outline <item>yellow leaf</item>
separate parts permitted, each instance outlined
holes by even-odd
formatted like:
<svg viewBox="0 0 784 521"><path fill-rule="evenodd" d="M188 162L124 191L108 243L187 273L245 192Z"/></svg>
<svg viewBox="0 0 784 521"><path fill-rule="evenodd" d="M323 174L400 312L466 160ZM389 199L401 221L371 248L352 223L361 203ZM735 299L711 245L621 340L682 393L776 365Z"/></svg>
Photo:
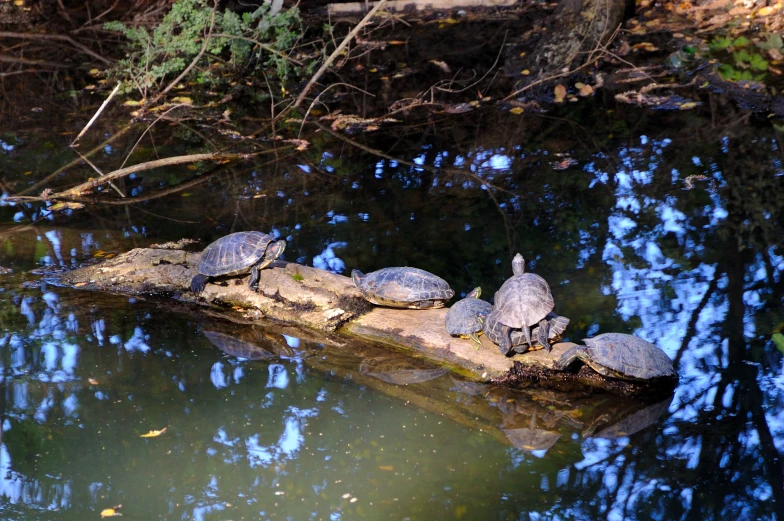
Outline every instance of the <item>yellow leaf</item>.
<svg viewBox="0 0 784 521"><path fill-rule="evenodd" d="M775 11L774 7L772 7L767 6L759 9L757 13L758 16L768 16L774 13Z"/></svg>
<svg viewBox="0 0 784 521"><path fill-rule="evenodd" d="M190 97L184 96L180 96L172 98L172 102L190 105L192 104L192 100Z"/></svg>
<svg viewBox="0 0 784 521"><path fill-rule="evenodd" d="M140 436L141 437L147 438L152 437L157 437L166 432L167 428L164 428L160 430L152 430L147 433Z"/></svg>
<svg viewBox="0 0 784 521"><path fill-rule="evenodd" d="M74 287L81 287L87 285L87 282L79 282L75 284L74 283Z"/></svg>
<svg viewBox="0 0 784 521"><path fill-rule="evenodd" d="M121 516L123 514L119 513L116 509L120 507L119 506L114 508L109 508L102 510L100 514L102 518L105 517Z"/></svg>
<svg viewBox="0 0 784 521"><path fill-rule="evenodd" d="M562 103L565 98L567 93L566 88L561 84L555 85L554 92L555 97L554 101L557 103Z"/></svg>
<svg viewBox="0 0 784 521"><path fill-rule="evenodd" d="M96 68L94 68L89 71L89 74L94 77L99 75L100 74L100 70Z"/></svg>
<svg viewBox="0 0 784 521"><path fill-rule="evenodd" d="M122 104L125 106L140 106L141 104L141 102L137 100L127 100Z"/></svg>
<svg viewBox="0 0 784 521"><path fill-rule="evenodd" d="M28 171L23 174L25 175L31 175L32 173L32 171Z"/></svg>
<svg viewBox="0 0 784 521"><path fill-rule="evenodd" d="M530 73L530 71L526 69L526 70L521 71L521 74L525 76L529 75Z"/></svg>
<svg viewBox="0 0 784 521"><path fill-rule="evenodd" d="M698 104L695 102L686 102L688 103L684 103L679 106L679 110L687 110L695 108Z"/></svg>
<svg viewBox="0 0 784 521"><path fill-rule="evenodd" d="M524 112L522 108L518 107L514 107L509 111L513 114L518 115Z"/></svg>
<svg viewBox="0 0 784 521"><path fill-rule="evenodd" d="M580 97L581 96L586 97L592 95L594 91L593 87L590 85L583 85L579 90Z"/></svg>
<svg viewBox="0 0 784 521"><path fill-rule="evenodd" d="M632 46L632 49L637 50L642 50L648 52L654 52L659 50L656 46L649 42L642 42Z"/></svg>
<svg viewBox="0 0 784 521"><path fill-rule="evenodd" d="M15 0L14 3L15 6L18 7L22 7L24 4L24 0Z"/></svg>
<svg viewBox="0 0 784 521"><path fill-rule="evenodd" d="M385 471L393 471L394 469L394 467L392 466L379 466L379 469Z"/></svg>

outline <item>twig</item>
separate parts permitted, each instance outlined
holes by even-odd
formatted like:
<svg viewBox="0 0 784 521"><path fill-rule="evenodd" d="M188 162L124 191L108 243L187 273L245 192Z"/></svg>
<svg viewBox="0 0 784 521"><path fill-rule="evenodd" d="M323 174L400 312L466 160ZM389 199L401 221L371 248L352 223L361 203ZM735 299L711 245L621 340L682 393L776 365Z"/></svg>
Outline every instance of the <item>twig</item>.
<svg viewBox="0 0 784 521"><path fill-rule="evenodd" d="M281 52L275 49L269 45L254 39L242 36L222 33L216 33L211 36L218 38L236 39L250 42L259 46L263 49L284 59L299 66L303 66L302 62L292 58Z"/></svg>
<svg viewBox="0 0 784 521"><path fill-rule="evenodd" d="M83 129L77 136L70 145L73 149L75 147L77 142L86 132L97 119L109 103L119 90L121 86L122 82L119 82L112 92L104 101L95 114L89 121Z"/></svg>
<svg viewBox="0 0 784 521"><path fill-rule="evenodd" d="M313 86L326 71L337 57L361 30L365 26L388 0L380 0L345 38L340 44L325 61L319 69L311 78L297 99L293 106L294 108L298 108L306 96Z"/></svg>
<svg viewBox="0 0 784 521"><path fill-rule="evenodd" d="M353 85L340 82L342 83L335 83L331 84L318 94L311 104L309 106L305 114L302 119L302 121L298 135L298 139L300 137L308 116L316 103L319 101L320 97L324 94L331 88L337 86L344 86L356 89L357 90L372 97L376 96L367 91Z"/></svg>
<svg viewBox="0 0 784 521"><path fill-rule="evenodd" d="M185 104L177 104L170 108L149 125L147 127L134 144L132 148L128 152L125 159L119 168L124 168L128 160L135 149L139 144L144 137L156 123L162 119L165 119L165 116L172 111L182 106L185 106Z"/></svg>
<svg viewBox="0 0 784 521"><path fill-rule="evenodd" d="M108 65L112 65L112 61L96 53L84 45L78 42L69 36L53 34L42 34L20 33L5 31L0 31L0 38L25 39L52 40L63 41L69 43L84 53L89 55Z"/></svg>
<svg viewBox="0 0 784 521"><path fill-rule="evenodd" d="M87 158L74 149L79 156L97 173L101 176L104 176L105 174ZM125 194L112 182L109 182L110 186L115 189L116 192L123 198L125 198Z"/></svg>
<svg viewBox="0 0 784 521"><path fill-rule="evenodd" d="M71 67L66 64L33 59L28 59L4 55L5 54L0 54L0 62L21 64L24 65L37 65L55 68L66 68Z"/></svg>

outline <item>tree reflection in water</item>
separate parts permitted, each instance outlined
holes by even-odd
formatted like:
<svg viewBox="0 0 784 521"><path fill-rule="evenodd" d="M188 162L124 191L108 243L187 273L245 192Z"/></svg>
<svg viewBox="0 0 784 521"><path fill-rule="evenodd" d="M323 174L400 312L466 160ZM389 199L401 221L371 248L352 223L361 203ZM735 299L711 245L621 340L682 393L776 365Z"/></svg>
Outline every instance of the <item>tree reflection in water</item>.
<svg viewBox="0 0 784 521"><path fill-rule="evenodd" d="M342 144L326 143L297 165L283 165L268 175L237 169L201 185L193 197L172 210L169 199L149 199L141 213L134 205L107 208L94 221L2 234L6 252L0 263L16 270L0 279L0 349L2 365L0 472L0 505L6 518L24 518L59 509L69 519L119 503L137 517L345 519L433 518L512 519L784 519L784 384L782 356L769 337L784 324L784 258L781 249L784 176L780 135L768 127L738 126L739 116L661 116L665 131L643 119L646 135L626 130L627 119L602 112L579 115L591 128L553 119L475 121L440 129L437 137L400 133L391 152L387 134L351 137L400 159L377 158ZM522 250L534 271L550 280L559 313L572 319L567 335L573 340L609 331L633 333L659 345L673 358L682 378L674 396L647 402L537 390L511 392L447 377L401 385L373 377L369 362L380 360L378 350L263 328L244 328L157 310L153 305L33 284L24 271L41 265L68 266L109 250L118 251L149 243L148 230L165 230L167 240L199 234L206 242L238 228L272 230L289 241L289 257L343 274L356 266L366 271L394 265L413 265L443 276L459 294L479 285L490 296L508 275L509 256ZM578 162L565 172L552 169L553 155L567 154ZM0 207L4 221L22 220L32 209ZM194 227L165 220L179 211L207 224ZM166 435L140 442L139 434L167 426ZM153 192L155 184L138 183L135 194ZM627 135L623 143L600 136Z"/></svg>

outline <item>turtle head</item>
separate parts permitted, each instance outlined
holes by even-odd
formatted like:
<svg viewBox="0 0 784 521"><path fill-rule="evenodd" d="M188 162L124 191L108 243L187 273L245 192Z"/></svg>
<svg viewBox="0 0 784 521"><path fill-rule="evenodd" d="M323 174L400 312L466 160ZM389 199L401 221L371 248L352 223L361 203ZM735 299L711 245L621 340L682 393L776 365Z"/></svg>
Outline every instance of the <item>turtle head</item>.
<svg viewBox="0 0 784 521"><path fill-rule="evenodd" d="M525 262L523 256L518 252L513 259L512 263L513 275L522 275L525 271Z"/></svg>
<svg viewBox="0 0 784 521"><path fill-rule="evenodd" d="M475 287L471 292L466 295L466 298L473 298L477 299L480 297L481 293L481 287Z"/></svg>
<svg viewBox="0 0 784 521"><path fill-rule="evenodd" d="M354 283L355 287L359 288L361 287L362 281L365 277L365 275L360 271L356 269L354 269L351 273L352 282Z"/></svg>
<svg viewBox="0 0 784 521"><path fill-rule="evenodd" d="M259 269L262 269L269 265L280 257L284 251L286 247L286 240L279 240L269 245L266 250L262 261L259 266Z"/></svg>

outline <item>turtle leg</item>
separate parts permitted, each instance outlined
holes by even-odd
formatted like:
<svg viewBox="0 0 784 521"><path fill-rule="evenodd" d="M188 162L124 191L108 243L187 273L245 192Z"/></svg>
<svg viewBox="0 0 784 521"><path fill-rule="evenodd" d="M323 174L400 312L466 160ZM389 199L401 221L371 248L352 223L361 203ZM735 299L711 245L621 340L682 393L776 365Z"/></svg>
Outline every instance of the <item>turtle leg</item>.
<svg viewBox="0 0 784 521"><path fill-rule="evenodd" d="M549 341L549 337L550 325L548 320L544 319L539 322L539 329L537 339L540 344L550 352L552 349L551 345Z"/></svg>
<svg viewBox="0 0 784 521"><path fill-rule="evenodd" d="M503 332L499 337L500 342L499 347L501 353L505 356L511 356L510 353L514 354L514 351L512 351L512 347L511 334L512 329L508 327L508 330Z"/></svg>
<svg viewBox="0 0 784 521"><path fill-rule="evenodd" d="M522 330L523 334L524 334L525 340L529 347L529 349L533 349L533 344L531 336L531 327L526 327L524 323L523 326Z"/></svg>
<svg viewBox="0 0 784 521"><path fill-rule="evenodd" d="M259 265L251 267L250 278L248 284L250 288L254 291L258 291L258 284L260 277L260 270Z"/></svg>
<svg viewBox="0 0 784 521"><path fill-rule="evenodd" d="M584 360L585 352L585 346L578 345L573 347L565 352L554 364L555 368L559 370L564 370L568 368L571 364L577 360Z"/></svg>
<svg viewBox="0 0 784 521"><path fill-rule="evenodd" d="M200 294L204 289L206 284L210 279L210 277L200 274L196 274L192 279L190 286L191 291L196 294Z"/></svg>
<svg viewBox="0 0 784 521"><path fill-rule="evenodd" d="M443 301L425 300L418 301L412 302L407 306L411 309L420 309L439 308L444 306Z"/></svg>
<svg viewBox="0 0 784 521"><path fill-rule="evenodd" d="M478 336L476 332L472 332L467 336L478 345L474 348L477 350L481 347L481 341Z"/></svg>

